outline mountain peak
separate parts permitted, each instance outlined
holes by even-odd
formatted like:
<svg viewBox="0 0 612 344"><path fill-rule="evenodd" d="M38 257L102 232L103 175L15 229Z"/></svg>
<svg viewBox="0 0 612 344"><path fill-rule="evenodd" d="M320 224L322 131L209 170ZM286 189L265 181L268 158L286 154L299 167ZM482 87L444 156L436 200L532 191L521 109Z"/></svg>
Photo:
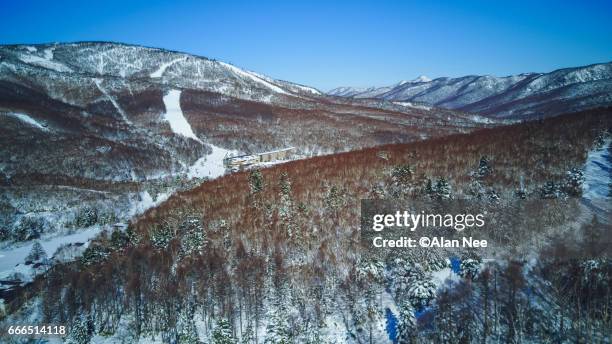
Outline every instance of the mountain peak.
<svg viewBox="0 0 612 344"><path fill-rule="evenodd" d="M416 78L411 81L412 83L429 82L433 80L424 75L422 75Z"/></svg>

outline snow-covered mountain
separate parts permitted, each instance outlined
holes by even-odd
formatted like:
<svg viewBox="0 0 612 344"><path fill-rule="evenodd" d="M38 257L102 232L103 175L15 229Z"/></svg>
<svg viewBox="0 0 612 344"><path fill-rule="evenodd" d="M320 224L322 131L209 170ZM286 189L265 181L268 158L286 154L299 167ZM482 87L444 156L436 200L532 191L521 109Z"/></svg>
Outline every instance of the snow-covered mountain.
<svg viewBox="0 0 612 344"><path fill-rule="evenodd" d="M529 73L503 77L485 76L468 76L456 78L438 78L431 80L423 76L409 82L401 82L392 86L364 88L341 87L329 91L328 95L358 98L377 98L395 101L423 103L439 107L477 113L483 115L499 117L528 118L548 116L602 106L612 105L612 62L579 67L562 69L547 73Z"/></svg>
<svg viewBox="0 0 612 344"><path fill-rule="evenodd" d="M101 42L0 46L0 246L5 241L27 241L48 233L78 230L91 225L125 220L162 200L174 190L192 187L198 177L214 178L225 173L222 162L226 153L253 153L294 146L299 157L320 155L389 143L405 142L471 130L492 124L477 116L448 110L420 108L378 100L336 99L322 94L313 88L247 71L227 63L188 54L138 46Z"/></svg>

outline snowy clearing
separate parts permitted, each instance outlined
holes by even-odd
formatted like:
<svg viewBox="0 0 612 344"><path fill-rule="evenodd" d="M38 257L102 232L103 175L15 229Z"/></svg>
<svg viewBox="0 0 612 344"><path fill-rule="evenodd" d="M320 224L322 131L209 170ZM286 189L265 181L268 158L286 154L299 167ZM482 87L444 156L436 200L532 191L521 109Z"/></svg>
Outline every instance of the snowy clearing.
<svg viewBox="0 0 612 344"><path fill-rule="evenodd" d="M49 129L45 126L41 124L37 121L28 115L27 114L19 113L8 113L7 115L14 117L25 123L43 131L49 131Z"/></svg>
<svg viewBox="0 0 612 344"><path fill-rule="evenodd" d="M196 136L184 115L180 106L180 102L181 90L170 90L163 98L163 102L167 111L164 115L164 119L169 122L170 127L174 133L193 139L201 143L202 141Z"/></svg>
<svg viewBox="0 0 612 344"><path fill-rule="evenodd" d="M188 178L204 178L204 177L212 179L219 177L225 174L226 170L222 160L227 156L225 155L237 154L237 151L229 150L207 143L212 149L212 153L197 160L189 169L187 174Z"/></svg>
<svg viewBox="0 0 612 344"><path fill-rule="evenodd" d="M154 72L150 74L151 79L152 78L161 78L167 68L176 63L181 61L185 61L188 57L181 57L183 58L178 58L163 64Z"/></svg>
<svg viewBox="0 0 612 344"><path fill-rule="evenodd" d="M22 246L7 249L0 252L0 279L5 279L16 272L21 272L27 279L34 272L31 267L25 265L25 259L30 252L35 241L32 241ZM38 240L49 257L51 257L61 245L75 243L86 243L97 235L101 230L100 226L94 226L84 230L73 234L56 236L46 239Z"/></svg>
<svg viewBox="0 0 612 344"><path fill-rule="evenodd" d="M44 68L52 70L59 72L66 73L72 72L72 70L68 67L63 64L53 61L49 58L43 58L38 56L32 55L22 55L18 57L22 62ZM48 56L47 54L44 55Z"/></svg>

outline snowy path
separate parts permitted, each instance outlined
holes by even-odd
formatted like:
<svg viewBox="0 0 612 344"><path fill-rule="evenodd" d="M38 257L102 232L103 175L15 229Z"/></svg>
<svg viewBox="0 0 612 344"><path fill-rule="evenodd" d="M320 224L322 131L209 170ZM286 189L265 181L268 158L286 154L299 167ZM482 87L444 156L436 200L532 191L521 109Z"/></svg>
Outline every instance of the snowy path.
<svg viewBox="0 0 612 344"><path fill-rule="evenodd" d="M181 90L170 90L163 98L163 102L167 111L164 115L164 119L169 122L170 127L174 133L193 139L201 143L201 140L196 136L191 127L191 126L184 116L180 104Z"/></svg>
<svg viewBox="0 0 612 344"><path fill-rule="evenodd" d="M8 113L7 115L14 117L27 124L43 131L48 131L50 130L31 117L29 115L21 113Z"/></svg>
<svg viewBox="0 0 612 344"><path fill-rule="evenodd" d="M115 99L101 86L101 79L94 79L94 82L96 86L113 105L122 117L125 122L131 125L131 121L129 120L127 115L119 105Z"/></svg>
<svg viewBox="0 0 612 344"><path fill-rule="evenodd" d="M612 198L610 194L610 185L612 182L612 139L607 139L601 149L594 149L589 152L585 166L585 180L583 184L583 194L582 199L583 203L593 210L596 214L601 215L601 219L607 219L612 211Z"/></svg>
<svg viewBox="0 0 612 344"><path fill-rule="evenodd" d="M223 164L223 160L227 154L237 154L237 151L229 150L207 143L212 149L212 153L197 160L189 169L187 176L190 178L196 178L194 177L202 178L206 177L212 179L219 177L225 174L226 170Z"/></svg>
<svg viewBox="0 0 612 344"><path fill-rule="evenodd" d="M161 78L167 68L176 63L187 59L187 57L181 57L183 58L178 58L169 62L163 64L154 72L150 74L151 79L152 78Z"/></svg>

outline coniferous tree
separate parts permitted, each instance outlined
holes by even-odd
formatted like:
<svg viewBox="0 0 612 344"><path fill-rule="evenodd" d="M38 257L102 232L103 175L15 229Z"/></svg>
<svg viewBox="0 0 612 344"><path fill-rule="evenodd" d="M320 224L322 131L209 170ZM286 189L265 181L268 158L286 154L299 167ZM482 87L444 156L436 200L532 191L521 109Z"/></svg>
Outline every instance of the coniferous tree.
<svg viewBox="0 0 612 344"><path fill-rule="evenodd" d="M445 178L439 178L436 183L435 190L436 197L439 199L450 199L451 197L451 189L450 185Z"/></svg>
<svg viewBox="0 0 612 344"><path fill-rule="evenodd" d="M468 258L461 260L459 275L460 274L463 278L465 278L473 279L478 275L480 267L480 262L474 259Z"/></svg>
<svg viewBox="0 0 612 344"><path fill-rule="evenodd" d="M402 197L409 194L411 190L413 180L414 172L413 168L409 165L401 165L393 168L391 175L392 187L391 193L395 197Z"/></svg>
<svg viewBox="0 0 612 344"><path fill-rule="evenodd" d="M198 344L199 340L197 332L193 318L193 313L190 309L192 307L184 307L179 314L177 325L178 337L178 343L183 344Z"/></svg>
<svg viewBox="0 0 612 344"><path fill-rule="evenodd" d="M540 191L540 195L542 199L554 199L558 198L560 194L558 186L552 181L547 181Z"/></svg>
<svg viewBox="0 0 612 344"><path fill-rule="evenodd" d="M249 323L246 328L241 337L240 343L243 344L251 344L255 343L255 336L252 324L250 323Z"/></svg>
<svg viewBox="0 0 612 344"><path fill-rule="evenodd" d="M262 191L264 187L263 175L259 169L254 169L256 170L252 170L249 174L249 184L250 190L252 194L258 193Z"/></svg>
<svg viewBox="0 0 612 344"><path fill-rule="evenodd" d="M408 291L409 298L413 305L414 305L418 308L424 307L428 305L430 301L434 299L435 297L436 286L430 280L426 279L420 279L413 282Z"/></svg>
<svg viewBox="0 0 612 344"><path fill-rule="evenodd" d="M110 244L111 242L111 248L114 250L119 250L126 246L129 242L129 238L127 234L120 230L114 230L111 235Z"/></svg>
<svg viewBox="0 0 612 344"><path fill-rule="evenodd" d="M231 327L228 321L223 318L219 318L216 324L212 334L212 344L235 344L236 341L233 335Z"/></svg>
<svg viewBox="0 0 612 344"><path fill-rule="evenodd" d="M201 219L195 216L190 216L183 221L180 226L180 230L183 235L181 242L182 243L181 250L181 256L189 256L195 254L202 254L205 246L206 246L206 235Z"/></svg>
<svg viewBox="0 0 612 344"><path fill-rule="evenodd" d="M583 184L585 180L584 173L583 171L577 168L572 168L571 170L567 171L565 181L563 187L563 189L568 195L576 197L582 195L582 190Z"/></svg>
<svg viewBox="0 0 612 344"><path fill-rule="evenodd" d="M40 243L40 242L36 241L33 245L30 252L26 258L24 259L27 261L32 262L36 262L41 261L47 258L47 254L44 249Z"/></svg>
<svg viewBox="0 0 612 344"><path fill-rule="evenodd" d="M399 322L397 326L397 344L411 344L415 343L417 327L417 323L415 315L415 310L411 303L405 300L400 306L399 313Z"/></svg>
<svg viewBox="0 0 612 344"><path fill-rule="evenodd" d="M70 326L70 331L67 337L66 342L68 344L88 344L91 339L91 335L88 326L88 322L85 316L81 315L75 319L71 327Z"/></svg>
<svg viewBox="0 0 612 344"><path fill-rule="evenodd" d="M490 165L490 161L488 157L489 156L482 156L479 162L479 165L477 173L480 178L484 178L492 173L492 169Z"/></svg>

